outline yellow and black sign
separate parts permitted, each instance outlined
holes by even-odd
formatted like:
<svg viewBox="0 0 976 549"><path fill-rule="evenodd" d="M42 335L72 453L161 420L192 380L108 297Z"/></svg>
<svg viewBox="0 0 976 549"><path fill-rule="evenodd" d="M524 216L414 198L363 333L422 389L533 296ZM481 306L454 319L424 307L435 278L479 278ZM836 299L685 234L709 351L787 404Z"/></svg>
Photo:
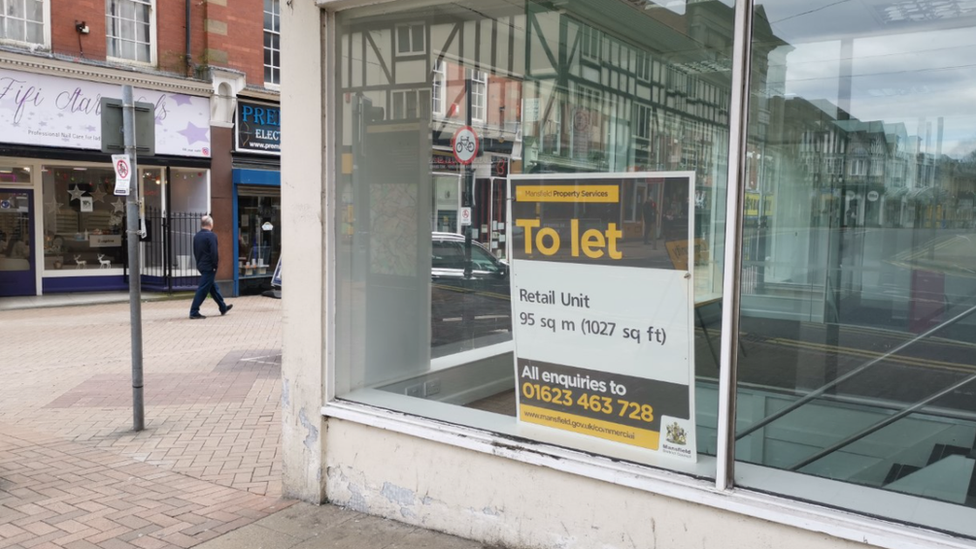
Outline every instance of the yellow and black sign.
<svg viewBox="0 0 976 549"><path fill-rule="evenodd" d="M516 188L515 198L517 202L560 202L583 203L619 203L619 186L615 185L521 185Z"/></svg>
<svg viewBox="0 0 976 549"><path fill-rule="evenodd" d="M519 358L517 362L519 374L519 416L522 421L539 424L654 450L658 449L662 416L689 418L689 395L687 386L629 376Z"/></svg>
<svg viewBox="0 0 976 549"><path fill-rule="evenodd" d="M657 199L643 202L633 190L635 183L630 179L609 177L597 180L569 176L556 178L526 180L516 179L512 181L512 258L666 269L675 269L659 236L668 233L687 234L687 209L688 199L687 178L665 178L643 183L644 197L655 195ZM624 224L637 225L637 231L624 231Z"/></svg>

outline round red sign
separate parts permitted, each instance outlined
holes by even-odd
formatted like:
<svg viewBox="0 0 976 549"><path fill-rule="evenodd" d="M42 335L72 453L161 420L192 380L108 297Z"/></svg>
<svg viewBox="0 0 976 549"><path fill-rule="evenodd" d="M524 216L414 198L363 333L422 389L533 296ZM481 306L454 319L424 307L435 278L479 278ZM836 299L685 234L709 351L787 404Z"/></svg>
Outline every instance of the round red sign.
<svg viewBox="0 0 976 549"><path fill-rule="evenodd" d="M479 147L479 143L477 135L473 129L469 126L463 126L456 131L452 139L452 150L455 157L460 163L466 165L471 164L474 159L477 155Z"/></svg>

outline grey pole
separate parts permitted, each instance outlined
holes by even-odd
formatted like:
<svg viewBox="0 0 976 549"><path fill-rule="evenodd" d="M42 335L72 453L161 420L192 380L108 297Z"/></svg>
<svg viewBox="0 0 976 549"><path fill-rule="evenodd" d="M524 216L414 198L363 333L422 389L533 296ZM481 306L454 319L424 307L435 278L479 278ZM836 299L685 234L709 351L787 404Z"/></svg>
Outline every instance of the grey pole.
<svg viewBox="0 0 976 549"><path fill-rule="evenodd" d="M133 430L138 431L144 430L143 381L141 307L141 280L139 250L140 237L138 197L139 179L135 133L135 106L132 86L123 85L123 125L125 152L130 157L130 187L126 202L126 210L127 224L126 228L128 259L131 339L132 380L133 400Z"/></svg>

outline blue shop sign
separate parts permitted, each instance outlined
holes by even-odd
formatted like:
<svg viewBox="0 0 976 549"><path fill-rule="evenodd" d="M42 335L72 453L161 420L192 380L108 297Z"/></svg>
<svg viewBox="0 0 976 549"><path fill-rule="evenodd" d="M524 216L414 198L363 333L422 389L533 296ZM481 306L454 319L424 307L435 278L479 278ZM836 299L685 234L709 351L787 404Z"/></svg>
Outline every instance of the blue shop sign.
<svg viewBox="0 0 976 549"><path fill-rule="evenodd" d="M238 101L236 128L236 150L240 152L247 152L263 154L280 155L280 107L276 105L243 101Z"/></svg>

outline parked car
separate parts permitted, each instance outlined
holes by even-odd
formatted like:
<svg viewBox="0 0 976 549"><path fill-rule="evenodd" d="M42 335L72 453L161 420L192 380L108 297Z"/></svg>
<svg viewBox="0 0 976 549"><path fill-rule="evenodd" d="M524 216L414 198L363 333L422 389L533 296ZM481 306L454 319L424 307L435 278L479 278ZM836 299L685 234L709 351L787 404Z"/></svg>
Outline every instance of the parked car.
<svg viewBox="0 0 976 549"><path fill-rule="evenodd" d="M510 282L508 265L494 257L484 246L476 241L471 241L470 272L466 277L465 236L453 233L433 232L432 236L431 291L432 345L437 346L500 332L511 332Z"/></svg>

